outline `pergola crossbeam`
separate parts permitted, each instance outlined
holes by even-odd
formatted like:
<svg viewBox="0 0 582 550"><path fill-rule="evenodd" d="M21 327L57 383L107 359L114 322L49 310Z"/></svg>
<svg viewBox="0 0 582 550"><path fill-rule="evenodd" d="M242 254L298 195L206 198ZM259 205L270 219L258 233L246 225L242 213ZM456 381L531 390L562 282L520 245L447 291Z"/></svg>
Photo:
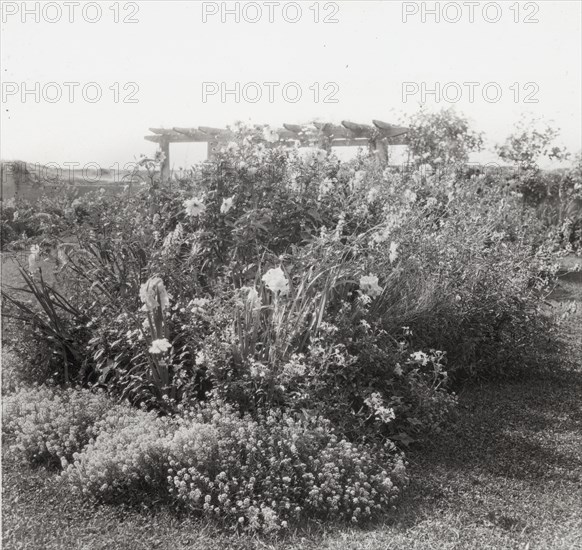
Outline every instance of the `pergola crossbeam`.
<svg viewBox="0 0 582 550"><path fill-rule="evenodd" d="M174 127L173 130L189 141L194 142L209 142L209 135L203 132L196 128L190 128Z"/></svg>
<svg viewBox="0 0 582 550"><path fill-rule="evenodd" d="M373 120L371 125L344 120L340 125L331 123L315 122L309 125L303 125L284 123L282 128L271 129L276 136L275 144L289 144L289 142L299 142L302 146L309 145L317 145L326 149L334 147L357 146L366 146L377 153L382 162L388 160L388 146L404 144L408 128L397 126L378 120ZM168 179L170 174L169 149L170 143L204 142L208 144L208 157L211 158L217 152L219 143L226 143L235 139L235 134L230 128L216 128L204 126L195 127L149 128L153 135L144 136L146 140L159 144L166 157L162 167L162 179Z"/></svg>

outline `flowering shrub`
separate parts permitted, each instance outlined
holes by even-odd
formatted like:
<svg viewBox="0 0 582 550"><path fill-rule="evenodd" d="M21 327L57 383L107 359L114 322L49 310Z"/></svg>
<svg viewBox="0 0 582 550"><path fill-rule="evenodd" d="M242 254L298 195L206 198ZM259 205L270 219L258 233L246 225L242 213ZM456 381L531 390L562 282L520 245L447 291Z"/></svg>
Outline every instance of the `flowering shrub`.
<svg viewBox="0 0 582 550"><path fill-rule="evenodd" d="M570 159L571 155L563 146L556 144L560 131L541 120L523 118L515 125L513 133L501 144L496 146L496 151L500 158L511 165L508 183L513 190L521 194L524 203L535 209L539 222L537 230L556 246L568 252L577 251L582 241L582 156L580 152L573 158L571 168L565 169L543 170L539 167L540 162L557 161L561 162Z"/></svg>
<svg viewBox="0 0 582 550"><path fill-rule="evenodd" d="M98 436L83 449L73 455L73 462L67 465L64 474L71 483L84 494L91 495L101 500L115 500L128 501L136 498L159 497L165 481L166 461L166 438L171 428L171 422L166 418L158 418L154 412L147 412L133 409L123 408L115 408L94 426Z"/></svg>
<svg viewBox="0 0 582 550"><path fill-rule="evenodd" d="M31 462L44 463L54 466L71 459L75 453L81 450L97 433L94 425L110 410L111 402L103 393L95 394L87 390L77 390L69 389L64 391L48 386L38 386L27 389L22 389L6 396L3 405L3 430L11 439L10 451L19 457Z"/></svg>
<svg viewBox="0 0 582 550"><path fill-rule="evenodd" d="M82 278L76 304L84 330L74 350L82 349L83 382L98 385L135 403L173 415L177 407L207 400L211 392L257 419L267 410L282 410L292 415L306 411L329 418L339 434L353 440L410 439L441 425L456 400L450 389L466 376L506 376L526 366L549 364L555 351L553 331L539 307L554 272L551 246L532 231L536 219L517 194L483 175L464 172L434 174L437 165L462 161L481 146L480 136L469 131L466 121L447 111L435 118L415 118L413 171L405 172L381 164L372 156L361 155L346 164L319 147L295 150L275 145L269 129L235 127L235 137L211 162L203 163L167 186L156 178L114 198L92 197L85 216L71 218L68 228L79 241L60 274ZM76 343L68 333L57 341L61 347Z"/></svg>
<svg viewBox="0 0 582 550"><path fill-rule="evenodd" d="M400 488L406 482L405 469L401 459L390 449L381 454L336 436L329 422L315 419L296 420L289 416L270 413L259 422L239 417L227 407L211 408L192 415L175 435L170 448L170 490L191 508L211 517L225 519L251 530L275 531L302 517L318 517L328 519L347 519L355 522L368 519L389 508L397 497Z"/></svg>
<svg viewBox="0 0 582 550"><path fill-rule="evenodd" d="M358 523L374 517L390 508L407 482L404 460L391 444L376 448L350 442L336 434L330 422L318 417L297 418L283 413L270 412L253 419L239 414L229 405L213 401L195 409L182 411L174 417L163 417L122 404L116 404L104 395L77 389L63 390L45 386L20 390L6 397L4 431L13 440L12 451L26 460L63 467L63 476L77 491L102 501L142 501L176 500L193 512L251 531L277 531L302 518L343 519Z"/></svg>
<svg viewBox="0 0 582 550"><path fill-rule="evenodd" d="M414 114L407 123L410 129L406 137L412 161L416 166L427 166L430 170L449 169L461 166L469 160L469 153L483 149L483 136L470 128L467 119L455 112L454 107L433 113L422 110Z"/></svg>

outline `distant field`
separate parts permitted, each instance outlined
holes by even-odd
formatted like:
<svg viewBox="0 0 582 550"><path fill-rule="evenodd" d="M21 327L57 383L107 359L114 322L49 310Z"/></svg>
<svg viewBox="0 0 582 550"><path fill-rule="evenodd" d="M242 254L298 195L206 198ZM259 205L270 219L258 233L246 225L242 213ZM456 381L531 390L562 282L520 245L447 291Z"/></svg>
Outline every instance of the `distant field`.
<svg viewBox="0 0 582 550"><path fill-rule="evenodd" d="M13 198L27 200L34 202L44 195L49 195L69 185L74 186L80 195L102 189L109 193L121 192L125 186L133 181L137 184L145 178L143 173L133 174L132 170L84 169L67 169L17 161L11 162L2 161L0 165L0 179L2 187L2 200L8 200Z"/></svg>

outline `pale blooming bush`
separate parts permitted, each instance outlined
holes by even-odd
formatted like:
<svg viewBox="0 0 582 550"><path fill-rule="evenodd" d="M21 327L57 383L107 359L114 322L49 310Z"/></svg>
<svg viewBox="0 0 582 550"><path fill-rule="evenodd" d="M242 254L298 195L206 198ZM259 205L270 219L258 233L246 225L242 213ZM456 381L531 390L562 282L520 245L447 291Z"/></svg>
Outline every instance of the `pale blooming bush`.
<svg viewBox="0 0 582 550"><path fill-rule="evenodd" d="M76 491L100 501L121 502L174 501L193 512L248 531L275 532L305 518L342 519L363 523L390 509L407 483L404 461L391 444L375 450L349 441L335 434L329 421L314 418L299 420L285 414L270 412L255 419L241 415L228 405L212 401L197 409L185 410L173 417L163 417L122 404L116 404L104 395L94 395L84 390L57 390L45 388L17 392L7 401L5 430L16 442L16 448L23 458L30 461L59 464L63 467L62 477ZM87 408L82 424L78 424L81 402Z"/></svg>
<svg viewBox="0 0 582 550"><path fill-rule="evenodd" d="M65 467L63 475L75 488L84 494L91 495L101 500L128 500L158 495L165 479L166 457L166 442L172 429L172 423L166 418L160 418L153 412L114 408L112 412L95 425L95 430L100 434L83 449L73 455L73 461Z"/></svg>
<svg viewBox="0 0 582 550"><path fill-rule="evenodd" d="M71 389L61 390L47 386L39 386L28 389L21 389L3 398L3 431L10 437L10 451L19 457L31 462L59 465L63 460L70 460L75 453L79 451L96 435L95 423L105 416L111 406L110 400L102 393L96 394L86 390Z"/></svg>
<svg viewBox="0 0 582 550"><path fill-rule="evenodd" d="M355 522L368 520L391 508L407 479L402 459L391 449L384 453L375 452L336 436L329 422L315 419L300 421L285 415L269 413L258 422L247 418L242 418L228 407L210 407L185 419L170 444L170 468L168 479L171 492L194 511L254 531L274 532L301 518L345 519Z"/></svg>

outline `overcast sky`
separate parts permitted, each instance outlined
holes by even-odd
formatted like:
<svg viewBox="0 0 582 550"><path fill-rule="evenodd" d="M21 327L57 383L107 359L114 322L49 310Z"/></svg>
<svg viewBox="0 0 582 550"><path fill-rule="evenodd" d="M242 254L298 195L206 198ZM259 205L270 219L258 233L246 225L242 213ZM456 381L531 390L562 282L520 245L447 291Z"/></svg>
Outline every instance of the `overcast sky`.
<svg viewBox="0 0 582 550"><path fill-rule="evenodd" d="M97 163L106 168L155 151L155 145L142 139L150 127L201 126L223 127L237 120L276 125L305 122L315 119L339 123L342 119L370 123L373 118L398 123L402 115L417 110L423 98L432 110L454 104L472 120L474 128L485 132L490 146L504 139L523 112L546 117L562 129L562 140L573 152L581 149L581 1L524 2L502 1L488 3L368 1L330 2L250 2L225 2L228 9L240 8L239 23L233 14L221 13L221 3L152 1L83 3L68 8L55 2L42 3L28 2L2 2L1 50L2 100L1 159L46 163ZM173 165L177 168L202 157L204 146L172 146ZM422 96L422 91L433 89L438 82L447 97ZM440 23L427 11L440 4ZM240 90L221 99L221 89L234 91L237 82ZM203 101L203 82L208 93ZM302 99L293 102L299 90ZM403 86L408 93L404 102Z"/></svg>

